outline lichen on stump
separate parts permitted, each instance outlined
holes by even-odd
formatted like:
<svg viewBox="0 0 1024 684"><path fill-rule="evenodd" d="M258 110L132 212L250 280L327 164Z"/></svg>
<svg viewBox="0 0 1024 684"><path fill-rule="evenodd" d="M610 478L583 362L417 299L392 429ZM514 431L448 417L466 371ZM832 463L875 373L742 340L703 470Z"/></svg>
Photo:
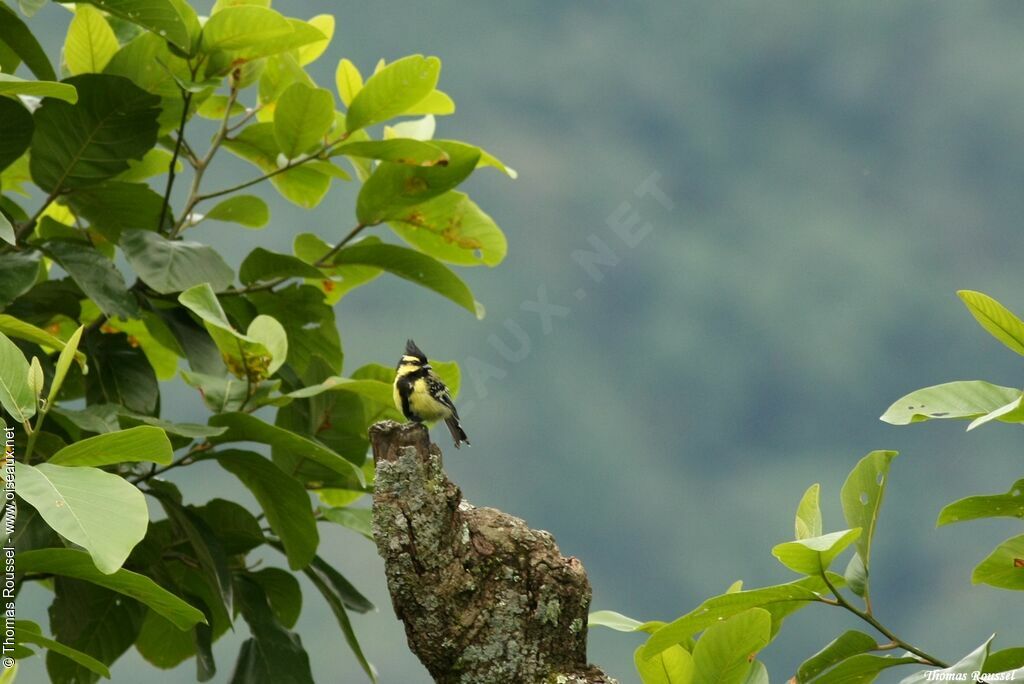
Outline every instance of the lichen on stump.
<svg viewBox="0 0 1024 684"><path fill-rule="evenodd" d="M586 662L587 617L592 593L585 571L578 559L562 557L550 533L529 528L523 520L491 508L476 507L463 500L460 490L443 472L440 452L423 426L385 421L371 426L370 437L377 469L373 499L373 533L379 552L385 561L387 580L395 612L404 624L410 647L439 684L611 684L616 681Z"/></svg>

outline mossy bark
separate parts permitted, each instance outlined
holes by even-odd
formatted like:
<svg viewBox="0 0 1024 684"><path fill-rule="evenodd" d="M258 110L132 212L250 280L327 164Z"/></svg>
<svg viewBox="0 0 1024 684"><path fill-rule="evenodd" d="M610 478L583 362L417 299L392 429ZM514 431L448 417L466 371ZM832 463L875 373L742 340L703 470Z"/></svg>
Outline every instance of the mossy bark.
<svg viewBox="0 0 1024 684"><path fill-rule="evenodd" d="M385 562L388 585L396 615L403 621L410 647L439 684L611 684L616 681L586 662L587 619L592 591L580 561L562 556L549 532L530 529L524 521L495 509L475 507L464 500L459 489L443 472L441 453L423 426L385 421L371 426L370 437L377 469L373 505L373 531L378 549Z"/></svg>

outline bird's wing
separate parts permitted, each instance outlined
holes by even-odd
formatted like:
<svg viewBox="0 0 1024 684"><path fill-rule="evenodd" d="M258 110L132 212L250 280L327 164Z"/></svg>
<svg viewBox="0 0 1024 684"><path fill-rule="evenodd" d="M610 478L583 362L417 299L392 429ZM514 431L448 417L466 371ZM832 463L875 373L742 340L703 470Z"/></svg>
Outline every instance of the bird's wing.
<svg viewBox="0 0 1024 684"><path fill-rule="evenodd" d="M441 380L432 373L427 377L428 389L431 395L451 410L454 417L458 418L457 410L447 388Z"/></svg>

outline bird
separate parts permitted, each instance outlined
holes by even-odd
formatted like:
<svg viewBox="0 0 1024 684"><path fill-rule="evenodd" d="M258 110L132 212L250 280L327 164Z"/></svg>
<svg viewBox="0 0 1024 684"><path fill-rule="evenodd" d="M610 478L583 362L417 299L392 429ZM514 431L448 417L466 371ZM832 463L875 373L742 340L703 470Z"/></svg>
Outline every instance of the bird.
<svg viewBox="0 0 1024 684"><path fill-rule="evenodd" d="M396 406L408 420L418 423L444 421L454 441L454 445L457 450L462 443L470 445L468 438L460 423L457 410L447 388L441 379L435 374L424 353L418 347L413 340L408 339L405 351L398 364L393 389L393 397Z"/></svg>

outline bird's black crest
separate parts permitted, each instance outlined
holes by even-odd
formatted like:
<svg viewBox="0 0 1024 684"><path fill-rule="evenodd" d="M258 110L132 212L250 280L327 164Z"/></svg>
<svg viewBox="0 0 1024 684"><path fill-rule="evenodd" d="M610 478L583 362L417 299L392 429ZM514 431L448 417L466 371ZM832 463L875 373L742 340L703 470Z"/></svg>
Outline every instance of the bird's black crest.
<svg viewBox="0 0 1024 684"><path fill-rule="evenodd" d="M423 363L427 362L426 355L418 347L412 339L408 339L406 344L405 353L406 355L415 357Z"/></svg>

